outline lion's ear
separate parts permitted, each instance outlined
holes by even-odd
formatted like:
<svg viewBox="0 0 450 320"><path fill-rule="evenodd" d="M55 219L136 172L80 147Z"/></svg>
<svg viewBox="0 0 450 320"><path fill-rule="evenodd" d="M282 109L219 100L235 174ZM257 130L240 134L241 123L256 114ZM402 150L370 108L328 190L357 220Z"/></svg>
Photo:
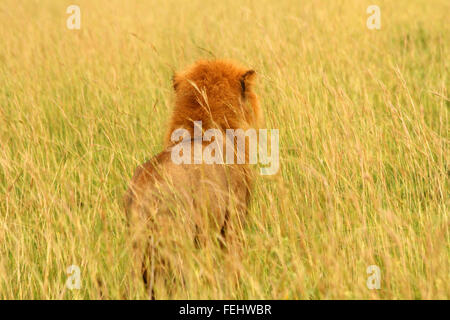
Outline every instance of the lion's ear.
<svg viewBox="0 0 450 320"><path fill-rule="evenodd" d="M246 93L246 92L251 86L256 76L256 72L253 70L248 70L241 76L240 80L242 92L242 96L245 97Z"/></svg>
<svg viewBox="0 0 450 320"><path fill-rule="evenodd" d="M172 84L175 91L177 91L177 89L179 85L179 78L177 74L175 72L172 77Z"/></svg>

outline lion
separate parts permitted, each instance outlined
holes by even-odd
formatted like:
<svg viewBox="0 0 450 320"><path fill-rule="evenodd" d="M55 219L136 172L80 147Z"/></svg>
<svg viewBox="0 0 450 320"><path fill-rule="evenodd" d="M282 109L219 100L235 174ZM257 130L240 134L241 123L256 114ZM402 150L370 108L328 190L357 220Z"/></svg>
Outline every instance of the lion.
<svg viewBox="0 0 450 320"><path fill-rule="evenodd" d="M219 244L223 248L231 248L232 230L241 227L245 220L250 198L253 175L249 164L201 163L174 163L172 153L177 141L173 141L173 133L181 128L191 138L178 143L190 148L196 140L204 150L210 143L202 140L195 132L195 123L201 122L203 131L213 129L224 133L228 129L240 129L259 128L263 120L258 98L253 89L256 72L233 62L221 60L200 60L186 70L173 76L173 88L175 92L175 104L166 133L163 151L136 169L125 197L125 206L128 220L133 228L133 236L135 240L135 248L142 261L142 274L146 286L154 299L154 288L158 276L166 271L166 279L182 272L182 246L191 243L196 247ZM226 143L236 143L227 139Z"/></svg>

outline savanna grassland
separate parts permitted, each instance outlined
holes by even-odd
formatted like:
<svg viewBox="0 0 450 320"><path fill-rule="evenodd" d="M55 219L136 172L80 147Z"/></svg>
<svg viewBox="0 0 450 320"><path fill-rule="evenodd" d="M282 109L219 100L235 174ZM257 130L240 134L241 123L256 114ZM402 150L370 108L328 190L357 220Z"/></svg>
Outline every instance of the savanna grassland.
<svg viewBox="0 0 450 320"><path fill-rule="evenodd" d="M122 198L135 167L161 150L164 132L173 102L172 73L201 58L232 58L258 71L258 92L268 128L280 129L280 172L275 176L258 176L242 241L244 256L233 264L240 270L238 283L217 257L221 248L193 251L185 265L186 281L165 298L306 299L450 299L449 196L449 125L450 3L445 0L353 1L240 0L220 1L129 1L1 0L0 7L0 299L148 299L133 259ZM81 7L81 30L68 30L66 8L73 3ZM381 30L368 30L366 7L374 4L381 8ZM77 264L81 271L81 290L66 289L67 267ZM381 289L368 290L366 268L376 264L381 270Z"/></svg>

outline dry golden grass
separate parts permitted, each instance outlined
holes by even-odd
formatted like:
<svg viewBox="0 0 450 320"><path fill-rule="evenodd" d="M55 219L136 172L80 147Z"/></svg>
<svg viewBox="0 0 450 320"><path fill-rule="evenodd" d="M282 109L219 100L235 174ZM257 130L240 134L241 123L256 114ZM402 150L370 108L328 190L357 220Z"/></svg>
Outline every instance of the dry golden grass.
<svg viewBox="0 0 450 320"><path fill-rule="evenodd" d="M269 128L280 128L281 171L277 176L258 179L247 226L243 233L245 258L234 261L241 274L238 284L215 258L219 249L208 248L186 255L186 285L175 289L169 298L378 299L446 299L450 297L449 273L449 94L449 2L445 0L307 1L284 0L222 1L75 1L81 8L81 31L66 29L66 9L73 1L0 1L0 299L50 299L147 298L140 276L135 274L125 216L120 201L136 165L162 149L164 127L173 103L171 74L199 58L217 57L235 59L259 71L258 92ZM366 28L366 7L374 3L381 7L382 29L374 32ZM65 287L67 267L73 264L81 266L82 289L70 291ZM370 264L381 267L381 290L368 290L366 269Z"/></svg>

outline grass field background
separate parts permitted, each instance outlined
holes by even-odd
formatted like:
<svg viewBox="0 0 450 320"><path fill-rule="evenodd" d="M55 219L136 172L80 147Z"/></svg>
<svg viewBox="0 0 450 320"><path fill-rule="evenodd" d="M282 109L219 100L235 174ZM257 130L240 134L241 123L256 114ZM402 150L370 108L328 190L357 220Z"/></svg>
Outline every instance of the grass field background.
<svg viewBox="0 0 450 320"><path fill-rule="evenodd" d="M238 0L222 1L114 1L24 1L2 0L0 10L0 299L147 299L140 277L135 272L121 200L135 167L161 150L164 132L173 103L171 75L200 58L232 58L258 71L258 89L268 128L280 129L280 174L258 178L244 235L244 257L236 262L241 274L237 285L224 266L213 259L213 252L202 252L188 261L186 286L178 288L169 298L308 299L450 299L449 196L449 85L450 3L445 0L355 1ZM73 3L81 7L81 30L68 30L66 8ZM368 30L366 7L376 3L381 9L381 30ZM81 267L81 290L68 290L65 285L70 264ZM375 264L381 269L381 289L368 290L366 268Z"/></svg>

